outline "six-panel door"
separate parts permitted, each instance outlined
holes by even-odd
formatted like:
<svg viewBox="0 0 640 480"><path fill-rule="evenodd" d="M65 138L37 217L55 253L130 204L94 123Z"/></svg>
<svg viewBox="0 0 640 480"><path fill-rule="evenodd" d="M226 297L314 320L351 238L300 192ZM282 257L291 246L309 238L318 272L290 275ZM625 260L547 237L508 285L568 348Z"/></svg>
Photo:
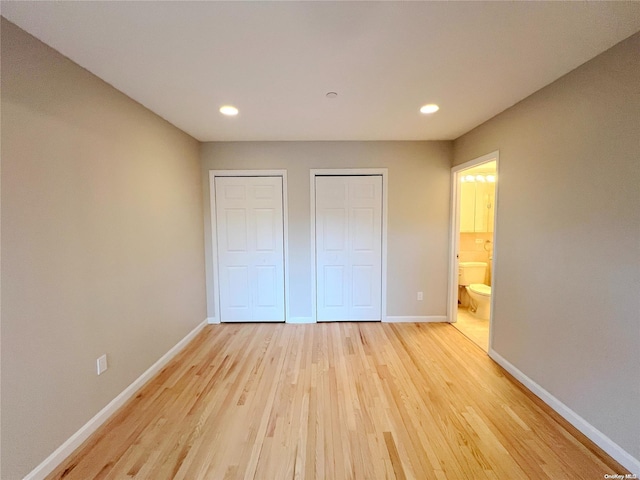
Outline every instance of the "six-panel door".
<svg viewBox="0 0 640 480"><path fill-rule="evenodd" d="M283 206L282 176L268 177L215 177L215 195L220 312L221 322L281 322L285 321L284 304Z"/></svg>
<svg viewBox="0 0 640 480"><path fill-rule="evenodd" d="M315 176L316 210L316 304L318 321L338 321L342 320L369 321L381 321L382 257L382 175L365 176Z"/></svg>

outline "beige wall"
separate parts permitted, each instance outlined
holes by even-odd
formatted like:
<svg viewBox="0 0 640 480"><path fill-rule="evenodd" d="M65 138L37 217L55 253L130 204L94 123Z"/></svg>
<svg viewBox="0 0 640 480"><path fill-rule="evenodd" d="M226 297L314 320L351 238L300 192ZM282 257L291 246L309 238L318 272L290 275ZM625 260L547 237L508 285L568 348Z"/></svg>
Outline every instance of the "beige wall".
<svg viewBox="0 0 640 480"><path fill-rule="evenodd" d="M494 336L493 349L633 456L640 459L640 228L640 33L633 36L462 137L454 142L454 164L459 164L496 150L500 151L498 217L496 228Z"/></svg>
<svg viewBox="0 0 640 480"><path fill-rule="evenodd" d="M2 24L1 184L2 260L2 480L21 479L205 318L204 257L201 190L198 142L3 19ZM102 376L96 376L96 358L106 352L111 366Z"/></svg>
<svg viewBox="0 0 640 480"><path fill-rule="evenodd" d="M391 316L446 316L447 299L449 206L451 142L223 142L202 144L201 151L205 210L204 214L207 258L208 303L209 315L214 316L211 268L211 250L208 171L230 169L286 169L288 178L290 302L291 316L297 318L311 318L310 169L319 168L388 168L389 195L388 200L388 285L387 314ZM418 291L424 291L424 300L419 302L415 299Z"/></svg>

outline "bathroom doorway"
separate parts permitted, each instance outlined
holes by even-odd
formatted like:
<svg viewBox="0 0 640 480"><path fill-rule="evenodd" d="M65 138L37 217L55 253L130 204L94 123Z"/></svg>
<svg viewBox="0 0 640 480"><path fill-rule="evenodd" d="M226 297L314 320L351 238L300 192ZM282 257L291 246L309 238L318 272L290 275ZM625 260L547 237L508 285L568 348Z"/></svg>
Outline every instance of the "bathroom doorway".
<svg viewBox="0 0 640 480"><path fill-rule="evenodd" d="M449 299L449 320L454 327L487 352L491 350L491 321L495 291L495 250L494 246L498 176L498 152L494 152L461 165L452 168L452 192L451 245Z"/></svg>

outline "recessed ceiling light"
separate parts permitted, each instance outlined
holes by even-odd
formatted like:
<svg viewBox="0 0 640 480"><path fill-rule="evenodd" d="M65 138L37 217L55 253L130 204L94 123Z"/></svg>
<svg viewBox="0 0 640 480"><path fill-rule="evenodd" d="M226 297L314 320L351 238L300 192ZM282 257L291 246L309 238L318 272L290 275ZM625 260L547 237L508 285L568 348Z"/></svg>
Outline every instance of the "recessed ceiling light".
<svg viewBox="0 0 640 480"><path fill-rule="evenodd" d="M230 116L234 116L238 114L238 109L235 107L229 105L225 105L220 108L219 111L224 115Z"/></svg>
<svg viewBox="0 0 640 480"><path fill-rule="evenodd" d="M439 106L435 104L429 104L425 105L420 108L420 112L424 114L431 114L436 112L439 110Z"/></svg>

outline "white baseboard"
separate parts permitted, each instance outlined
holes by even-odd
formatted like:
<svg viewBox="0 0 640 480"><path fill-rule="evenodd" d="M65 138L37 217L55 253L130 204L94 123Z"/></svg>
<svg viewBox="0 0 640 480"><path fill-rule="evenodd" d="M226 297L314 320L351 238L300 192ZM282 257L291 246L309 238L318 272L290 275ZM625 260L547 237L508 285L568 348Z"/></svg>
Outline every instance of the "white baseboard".
<svg viewBox="0 0 640 480"><path fill-rule="evenodd" d="M291 324L309 324L316 323L312 317L289 317L286 321L286 323Z"/></svg>
<svg viewBox="0 0 640 480"><path fill-rule="evenodd" d="M206 322L208 324L220 324L220 320L216 317L207 317Z"/></svg>
<svg viewBox="0 0 640 480"><path fill-rule="evenodd" d="M93 433L104 423L149 380L157 373L198 334L208 321L203 321L166 353L92 418L23 479L24 480L42 480L59 465L72 453Z"/></svg>
<svg viewBox="0 0 640 480"><path fill-rule="evenodd" d="M438 315L434 316L387 316L384 322L389 323L420 323L443 322L448 322L447 316L441 315L443 316Z"/></svg>
<svg viewBox="0 0 640 480"><path fill-rule="evenodd" d="M533 393L603 450L614 459L636 476L640 477L640 461L627 452L604 434L542 387L509 362L494 350L490 349L489 356ZM619 472L607 472L611 474L621 473Z"/></svg>

